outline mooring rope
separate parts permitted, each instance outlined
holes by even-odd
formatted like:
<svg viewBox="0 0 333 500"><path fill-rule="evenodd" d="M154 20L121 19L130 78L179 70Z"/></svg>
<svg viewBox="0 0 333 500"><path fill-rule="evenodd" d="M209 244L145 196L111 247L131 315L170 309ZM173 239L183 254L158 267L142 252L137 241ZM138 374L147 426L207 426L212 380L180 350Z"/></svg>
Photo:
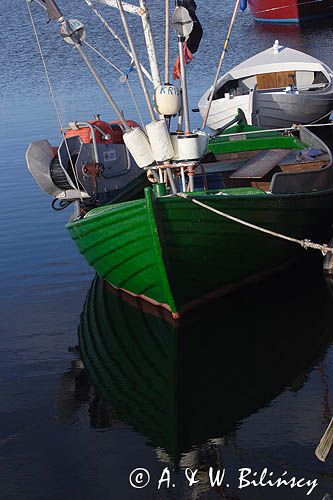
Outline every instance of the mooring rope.
<svg viewBox="0 0 333 500"><path fill-rule="evenodd" d="M313 121L306 125L309 126L314 125L321 121L322 120L330 116L331 115L333 115L333 110L331 110L323 116L319 118L318 119ZM318 124L321 125L332 125L332 123L325 123L323 124Z"/></svg>
<svg viewBox="0 0 333 500"><path fill-rule="evenodd" d="M60 129L60 132L64 140L67 152L72 169L78 192L79 190L81 202L83 201L82 199L80 187L79 182L73 163L69 148L65 134L63 125L58 105L56 99L52 84L49 75L48 70L44 56L39 39L38 33L35 24L30 6L29 0L26 1L34 34L39 52L43 66L50 93L54 106Z"/></svg>
<svg viewBox="0 0 333 500"><path fill-rule="evenodd" d="M325 244L313 243L310 239L306 239L300 240L277 232L269 230L243 220L221 211L214 208L185 193L177 193L177 196L187 199L200 206L225 218L233 221L250 228L277 238L283 239L288 241L299 245L306 250L310 248L312 249L321 251L324 256L329 252L333 253L333 248Z"/></svg>

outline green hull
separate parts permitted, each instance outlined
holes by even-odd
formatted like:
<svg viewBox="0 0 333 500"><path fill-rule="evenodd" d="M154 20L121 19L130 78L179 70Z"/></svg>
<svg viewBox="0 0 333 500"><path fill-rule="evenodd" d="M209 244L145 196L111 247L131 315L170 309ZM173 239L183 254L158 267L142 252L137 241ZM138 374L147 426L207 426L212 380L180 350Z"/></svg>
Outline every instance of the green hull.
<svg viewBox="0 0 333 500"><path fill-rule="evenodd" d="M171 196L155 198L151 189L146 189L145 199L103 207L90 211L85 218L68 224L68 228L80 251L99 275L115 287L162 305L176 317L204 298L223 292L258 275L272 270L304 252L298 245L259 232L228 220L201 207L186 199ZM330 239L333 207L333 189L309 194L285 195L271 195L259 190L241 188L227 191L228 195L197 194L202 202L253 224L300 239L308 238L314 241L326 242Z"/></svg>
<svg viewBox="0 0 333 500"><path fill-rule="evenodd" d="M218 154L245 151L266 150L278 148L287 149L301 149L305 146L299 139L292 135L288 136L282 134L278 132L266 132L262 133L262 129L253 126L245 125L238 125L229 129L220 135L210 140L208 148L209 153ZM230 141L229 134L240 134L240 138L234 141ZM246 135L249 131L251 134ZM253 132L258 131L258 134Z"/></svg>

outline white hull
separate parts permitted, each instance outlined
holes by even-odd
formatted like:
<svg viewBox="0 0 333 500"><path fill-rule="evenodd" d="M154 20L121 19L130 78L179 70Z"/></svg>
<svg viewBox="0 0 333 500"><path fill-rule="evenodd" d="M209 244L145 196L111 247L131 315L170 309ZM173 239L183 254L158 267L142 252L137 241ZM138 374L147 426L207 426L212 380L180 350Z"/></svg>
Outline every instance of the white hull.
<svg viewBox="0 0 333 500"><path fill-rule="evenodd" d="M265 128L282 128L289 127L294 124L307 124L319 119L333 110L333 71L326 65L313 57L295 50L280 46L277 40L272 48L258 54L240 64L221 77L216 87L207 123L209 127L216 130L223 127L236 117L238 108L242 109L249 124L255 125ZM199 101L199 107L202 117L206 115L209 97L213 88L209 88Z"/></svg>
<svg viewBox="0 0 333 500"><path fill-rule="evenodd" d="M333 106L333 93L314 97L310 95L302 95L282 93L280 94L258 94L257 99L256 110L257 120L253 114L253 118L259 126L266 128L288 127L294 124L305 124L310 123L319 119L332 110Z"/></svg>
<svg viewBox="0 0 333 500"><path fill-rule="evenodd" d="M249 124L256 125L266 128L280 128L289 127L295 123L306 124L317 120L329 112L333 109L333 91L324 95L312 96L301 94L275 93L268 93L256 94L253 101L252 95L240 96L229 99L224 98L213 101L207 125L211 128L216 130L222 127L232 120L237 114L239 107L243 111ZM203 117L207 108L200 101L199 108Z"/></svg>

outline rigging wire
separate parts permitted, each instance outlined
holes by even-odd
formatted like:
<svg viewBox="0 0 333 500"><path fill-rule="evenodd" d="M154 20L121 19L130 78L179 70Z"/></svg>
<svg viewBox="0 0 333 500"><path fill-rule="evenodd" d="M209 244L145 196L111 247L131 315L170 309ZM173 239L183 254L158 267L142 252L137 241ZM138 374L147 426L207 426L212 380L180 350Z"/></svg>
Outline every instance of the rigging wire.
<svg viewBox="0 0 333 500"><path fill-rule="evenodd" d="M54 106L59 125L60 132L64 140L67 152L75 179L77 189L80 193L81 202L83 201L79 184L79 181L73 163L70 153L69 148L65 134L59 109L56 99L55 95L49 75L48 70L42 49L32 13L29 0L27 0L27 6L34 34L43 66L49 89Z"/></svg>
<svg viewBox="0 0 333 500"><path fill-rule="evenodd" d="M142 128L145 132L146 129L143 118L141 113L133 91L133 89L129 81L128 77L126 77L126 82L128 86L128 89L130 93L137 113L142 126Z"/></svg>
<svg viewBox="0 0 333 500"><path fill-rule="evenodd" d="M170 0L166 0L165 12L165 84L169 83L169 59L170 53L169 55L170 49Z"/></svg>
<svg viewBox="0 0 333 500"><path fill-rule="evenodd" d="M123 71L119 68L109 59L108 59L100 52L90 44L86 41L84 41L85 46L86 45L93 51L98 55L112 67L120 74L123 76L125 76L124 75Z"/></svg>
<svg viewBox="0 0 333 500"><path fill-rule="evenodd" d="M240 0L236 0L234 9L230 23L227 35L221 55L211 91L207 107L201 128L203 129L206 127L212 103L218 82L219 77L225 57L227 52L231 34L236 18L238 10L239 10Z"/></svg>
<svg viewBox="0 0 333 500"><path fill-rule="evenodd" d="M140 63L134 43L129 27L122 2L121 0L116 0L117 5L120 15L121 19L127 38L128 42L136 68L142 89L146 102L147 107L152 121L155 121L156 118L155 111L151 102L150 96Z"/></svg>
<svg viewBox="0 0 333 500"><path fill-rule="evenodd" d="M123 49L129 56L132 60L133 58L132 54L129 48L119 35L118 35L110 25L106 19L99 11L91 1L92 0L84 0L94 13L100 20L114 38L116 40L117 40ZM143 72L150 82L153 82L152 78L148 70L142 65L141 66Z"/></svg>
<svg viewBox="0 0 333 500"><path fill-rule="evenodd" d="M144 131L145 129L144 121L137 102L134 92L129 80L128 74L126 74L99 51L87 42L85 41L84 43L99 56L107 63L116 71L121 75L121 81L126 83L134 105L140 121L143 129ZM132 61L132 65L133 67L133 63Z"/></svg>

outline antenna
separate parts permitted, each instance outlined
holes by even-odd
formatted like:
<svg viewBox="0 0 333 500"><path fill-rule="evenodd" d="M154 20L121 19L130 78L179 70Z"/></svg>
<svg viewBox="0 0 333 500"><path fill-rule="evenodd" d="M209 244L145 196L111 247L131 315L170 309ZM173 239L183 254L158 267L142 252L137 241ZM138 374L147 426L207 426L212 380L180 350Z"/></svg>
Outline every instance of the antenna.
<svg viewBox="0 0 333 500"><path fill-rule="evenodd" d="M185 134L190 134L190 123L189 114L188 99L187 86L186 69L184 55L184 43L187 37L189 36L193 29L193 21L187 9L183 7L176 6L173 16L172 21L173 28L177 35L178 39L178 45L180 62L181 76L182 97L183 107L183 112L185 128Z"/></svg>

